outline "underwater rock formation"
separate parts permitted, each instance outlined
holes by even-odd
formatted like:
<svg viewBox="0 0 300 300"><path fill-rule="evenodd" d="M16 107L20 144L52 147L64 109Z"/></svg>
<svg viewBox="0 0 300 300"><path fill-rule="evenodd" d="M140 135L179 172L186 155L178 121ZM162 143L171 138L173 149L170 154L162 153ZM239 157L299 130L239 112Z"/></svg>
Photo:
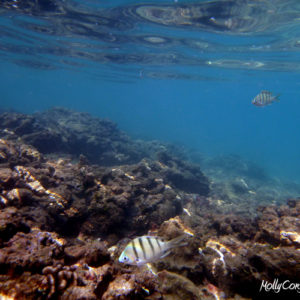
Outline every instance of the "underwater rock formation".
<svg viewBox="0 0 300 300"><path fill-rule="evenodd" d="M5 113L1 115L0 122L0 128L6 131L6 137L21 137L24 143L32 145L42 153L66 153L78 156L81 154L85 155L90 162L97 163L104 165L109 165L129 163L133 162L142 158L140 153L135 149L135 145L125 133L121 132L113 122L93 117L86 113L73 112L62 108L55 108L48 111L31 115L27 115L16 113Z"/></svg>
<svg viewBox="0 0 300 300"><path fill-rule="evenodd" d="M56 160L48 160L34 148L1 139L0 144L0 152L2 156L0 163L0 185L2 213L8 212L4 219L11 219L12 210L11 206L19 207L16 216L20 213L24 216L28 216L28 221L23 224L18 223L16 217L10 228L3 230L8 234L19 227L37 226L46 230L59 232L65 235L76 235L80 233L94 237L112 235L117 233L121 236L130 233L139 233L147 231L154 224L160 224L165 220L180 213L182 209L179 192L166 183L160 173L161 168L159 163L148 164L145 160L136 165L125 166L118 168L107 168L78 164L72 164L67 160L60 159Z"/></svg>
<svg viewBox="0 0 300 300"><path fill-rule="evenodd" d="M75 162L68 158L68 150L60 156L41 152L31 145L26 145L23 141L46 121L39 121L31 116L27 118L12 114L1 119L2 135L9 138L0 140L0 298L6 296L15 299L181 299L261 298L269 296L292 297L298 295L296 290L283 291L279 293L260 291L262 280L272 283L275 279L297 283L300 277L300 198L289 198L284 205L262 205L258 207L255 216L248 214L247 218L234 212L245 210L249 202L244 195L249 193L244 183L233 176L230 187L237 200L231 203L213 183L210 192L208 180L199 168L170 154L166 149L161 149L155 160L150 156L135 163L115 166L91 165L82 157ZM172 250L171 254L163 259L152 263L151 268L128 266L119 263L118 257L130 239L146 234L159 236L167 240L185 234L185 245Z"/></svg>
<svg viewBox="0 0 300 300"><path fill-rule="evenodd" d="M90 163L96 163L104 166L108 166L132 163L137 163L143 158L154 158L157 152L164 151L170 151L179 157L182 153L173 145L169 145L156 141L147 142L139 140L133 140L123 132L118 129L116 124L108 120L94 117L87 113L77 112L62 108L54 108L47 111L30 115L13 112L5 112L0 115L0 137L10 140L15 140L20 139L26 144L31 145L44 154L51 154L56 153L73 155L76 159L80 155L84 155Z"/></svg>
<svg viewBox="0 0 300 300"><path fill-rule="evenodd" d="M198 165L194 165L183 160L179 149L171 145L166 145L156 141L148 142L138 141L133 140L128 136L117 128L116 124L110 121L94 117L86 113L81 113L72 111L62 108L55 108L45 112L29 115L14 113L5 113L0 116L0 137L14 141L21 139L23 143L30 145L37 149L40 153L63 156L69 155L73 158L78 159L85 163L94 163L103 166L113 166L139 163L144 157L153 160L158 159L165 167L161 175L166 182L170 182L175 187L190 193L197 193L203 195L207 195L209 191L209 184L207 179L201 171Z"/></svg>
<svg viewBox="0 0 300 300"><path fill-rule="evenodd" d="M61 238L57 233L45 231L32 227L29 232L18 231L7 241L2 244L0 251L0 295L8 295L16 299L83 299L121 299L209 299L234 297L238 299L264 297L267 293L259 292L262 279L272 283L274 278L296 282L299 277L299 219L300 200L290 201L289 205L275 208L269 207L261 208L262 214L257 221L253 220L251 230L252 234L243 239L239 238L245 230L248 220L244 220L244 226L235 227L236 235L229 231L221 231L213 225L202 228L188 228L188 222L183 222L180 216L164 222L157 230L158 234L168 239L185 232L187 245L175 250L171 256L153 264L152 270L143 267L125 266L116 261L123 246L107 248L106 241L86 239ZM271 213L278 224L269 235L265 235L267 225L264 220ZM287 291L285 295L292 297L296 291ZM278 238L270 239L270 235ZM239 219L241 225L244 219ZM231 224L233 228L236 221Z"/></svg>
<svg viewBox="0 0 300 300"><path fill-rule="evenodd" d="M198 166L192 164L172 156L165 151L158 153L158 161L163 164L163 176L166 180L170 182L179 189L189 193L193 193L202 195L207 196L209 193L209 181L200 170Z"/></svg>

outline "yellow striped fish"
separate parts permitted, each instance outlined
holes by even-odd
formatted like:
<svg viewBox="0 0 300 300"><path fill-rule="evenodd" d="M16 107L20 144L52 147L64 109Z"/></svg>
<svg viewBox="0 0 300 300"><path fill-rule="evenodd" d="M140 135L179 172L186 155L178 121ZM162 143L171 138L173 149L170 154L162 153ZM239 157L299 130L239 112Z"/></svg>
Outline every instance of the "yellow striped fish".
<svg viewBox="0 0 300 300"><path fill-rule="evenodd" d="M163 241L161 238L153 236L144 236L138 237L130 241L127 245L124 250L121 254L119 258L119 262L131 265L135 265L140 266L145 264L150 263L163 258L169 254L172 248L186 245L187 244L182 242L186 235L184 234L169 241Z"/></svg>
<svg viewBox="0 0 300 300"><path fill-rule="evenodd" d="M263 90L252 100L252 104L256 106L265 106L271 104L275 101L279 102L279 95L275 96L270 92L265 90Z"/></svg>

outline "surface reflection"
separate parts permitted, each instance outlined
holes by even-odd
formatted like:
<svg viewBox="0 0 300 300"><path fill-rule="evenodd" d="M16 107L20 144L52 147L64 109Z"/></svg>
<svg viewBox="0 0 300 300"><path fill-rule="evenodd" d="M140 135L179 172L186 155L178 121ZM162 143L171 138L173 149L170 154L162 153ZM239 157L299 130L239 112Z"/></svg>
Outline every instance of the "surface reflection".
<svg viewBox="0 0 300 300"><path fill-rule="evenodd" d="M117 64L137 64L143 67L148 66L177 65L218 68L229 68L284 71L299 71L300 65L297 52L300 46L299 33L300 2L295 0L281 1L241 1L237 0L193 2L166 4L131 5L110 7L103 1L102 8L99 3L96 7L88 0L84 6L75 1L38 0L34 1L4 0L0 4L1 25L0 34L1 38L0 53L3 60L13 56L13 62L30 68L47 69L70 66L70 60L73 66L79 67L82 63L73 60L82 59L100 64L108 63ZM280 55L284 50L291 53L289 60L281 60ZM148 71L143 75L152 77L158 72ZM268 53L268 61L263 57L263 53ZM171 78L181 78L181 74L175 75ZM205 76L198 76L202 81Z"/></svg>

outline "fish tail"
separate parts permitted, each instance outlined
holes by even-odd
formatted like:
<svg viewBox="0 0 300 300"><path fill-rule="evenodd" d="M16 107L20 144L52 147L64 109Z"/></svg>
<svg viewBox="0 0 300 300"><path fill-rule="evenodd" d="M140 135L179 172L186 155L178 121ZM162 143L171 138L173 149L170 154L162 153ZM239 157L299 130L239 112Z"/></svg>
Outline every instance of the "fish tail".
<svg viewBox="0 0 300 300"><path fill-rule="evenodd" d="M280 102L280 98L279 100L280 94L279 94L275 96L275 100L276 102Z"/></svg>
<svg viewBox="0 0 300 300"><path fill-rule="evenodd" d="M187 245L187 242L183 241L186 236L188 235L185 234L183 234L173 239L168 242L168 246L169 250L171 248L185 246Z"/></svg>

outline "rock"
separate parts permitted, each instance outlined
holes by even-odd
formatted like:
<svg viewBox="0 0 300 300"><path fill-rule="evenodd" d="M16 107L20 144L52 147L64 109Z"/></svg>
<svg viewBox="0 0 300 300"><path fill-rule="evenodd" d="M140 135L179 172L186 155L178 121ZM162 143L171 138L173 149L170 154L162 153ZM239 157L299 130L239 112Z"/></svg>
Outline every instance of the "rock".
<svg viewBox="0 0 300 300"><path fill-rule="evenodd" d="M97 298L95 294L94 293L93 289L89 287L71 286L64 292L60 298L62 300L96 300Z"/></svg>
<svg viewBox="0 0 300 300"><path fill-rule="evenodd" d="M0 122L0 129L8 129L14 132L14 137L20 137L24 142L33 146L43 153L59 153L63 152L78 156L83 155L91 162L106 165L122 164L136 162L142 158L141 153L133 141L125 134L119 130L115 124L107 120L102 120L98 118L94 118L86 113L79 113L61 108L55 108L51 110L43 113L37 113L33 115L28 115L12 113L5 113L1 115ZM6 139L9 136L5 135Z"/></svg>
<svg viewBox="0 0 300 300"><path fill-rule="evenodd" d="M143 270L138 269L132 274L122 274L116 277L116 279L110 282L106 290L101 299L105 300L122 299L152 299L152 296L160 294L160 284L158 278L153 274L149 271L145 269Z"/></svg>
<svg viewBox="0 0 300 300"><path fill-rule="evenodd" d="M108 288L101 298L104 300L111 300L118 299L123 300L130 299L135 293L135 282L134 277L126 274L117 277L117 278L109 284Z"/></svg>
<svg viewBox="0 0 300 300"><path fill-rule="evenodd" d="M86 162L95 163L104 166L131 164L137 163L144 158L155 159L157 153L162 151L172 153L176 156L182 158L175 160L173 157L173 170L166 174L175 185L179 188L192 190L196 192L207 194L208 190L206 178L204 177L199 168L186 163L181 163L183 155L182 151L171 145L166 145L156 141L146 142L132 140L131 138L117 128L116 124L107 120L93 117L86 113L76 112L62 108L54 108L48 111L31 115L12 113L3 113L0 118L0 137L16 141L21 138L23 142L32 146L44 154L62 153L69 154L77 158L81 157ZM7 130L14 133L8 135ZM194 176L190 175L194 172Z"/></svg>
<svg viewBox="0 0 300 300"><path fill-rule="evenodd" d="M22 217L21 215L16 208L12 207L7 207L9 208L5 208L0 211L0 247L3 247L3 243L8 241L9 240L18 232L22 232L27 233L30 231L30 227Z"/></svg>
<svg viewBox="0 0 300 300"><path fill-rule="evenodd" d="M171 300L180 300L184 299L189 300L201 300L199 289L189 280L185 277L178 274L166 271L158 272L158 274L160 281L160 288L163 295L164 299Z"/></svg>
<svg viewBox="0 0 300 300"><path fill-rule="evenodd" d="M110 260L110 255L106 246L103 242L97 241L95 241L87 245L87 251L85 255L85 261L89 266L94 267L98 267L103 265L109 262Z"/></svg>
<svg viewBox="0 0 300 300"><path fill-rule="evenodd" d="M158 155L158 159L164 166L162 172L162 177L169 183L175 187L186 192L191 193L207 196L209 192L209 184L208 180L200 170L199 166L193 165L187 162L171 156L166 152L160 152Z"/></svg>
<svg viewBox="0 0 300 300"><path fill-rule="evenodd" d="M5 168L5 167L0 169L0 187L4 189L8 189L13 185L14 181L13 171L9 168Z"/></svg>
<svg viewBox="0 0 300 300"><path fill-rule="evenodd" d="M46 297L46 289L43 285L43 275L37 274L32 275L30 272L25 272L20 275L13 277L2 275L0 275L0 299L35 299L39 297Z"/></svg>

